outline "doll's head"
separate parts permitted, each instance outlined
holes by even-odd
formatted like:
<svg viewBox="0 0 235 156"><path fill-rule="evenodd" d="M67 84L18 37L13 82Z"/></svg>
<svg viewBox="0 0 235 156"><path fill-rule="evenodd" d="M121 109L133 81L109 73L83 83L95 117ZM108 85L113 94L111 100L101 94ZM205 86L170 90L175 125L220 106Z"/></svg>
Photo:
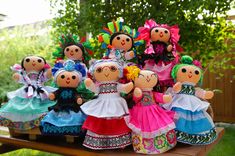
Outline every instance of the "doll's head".
<svg viewBox="0 0 235 156"><path fill-rule="evenodd" d="M126 78L133 81L136 88L137 87L141 89L148 89L146 88L150 89L156 86L157 82L158 82L158 78L156 74L153 72L149 70L141 70L136 66L129 66L124 69L125 76L128 77Z"/></svg>
<svg viewBox="0 0 235 156"><path fill-rule="evenodd" d="M139 38L139 34L135 29L131 29L129 26L125 25L123 25L123 23L119 17L117 20L118 21L114 21L107 23L108 28L104 27L101 34L98 36L98 40L101 44L101 47L105 49L108 48L109 50L113 48L116 49L127 51L134 50L135 52L135 47L136 47L144 43L142 39L141 41ZM107 56L109 55L109 51L106 55Z"/></svg>
<svg viewBox="0 0 235 156"><path fill-rule="evenodd" d="M89 42L80 42L78 38L78 36L74 35L63 35L59 38L60 42L60 46L55 49L57 49L54 53L53 51L53 56L58 59L59 58L64 59L65 57L74 61L89 61L90 59L90 57L87 51L92 49L92 48Z"/></svg>
<svg viewBox="0 0 235 156"><path fill-rule="evenodd" d="M21 68L27 72L27 73L30 72L39 72L43 71L49 67L49 66L46 61L43 57L35 56L26 56L26 57L22 59L21 64Z"/></svg>
<svg viewBox="0 0 235 156"><path fill-rule="evenodd" d="M193 61L193 60L190 56L184 55L186 56L182 56L181 61L181 63L174 66L172 70L171 74L173 78L176 82L187 83L197 84L197 83L201 84L203 79L203 72L199 63L197 62L199 61Z"/></svg>
<svg viewBox="0 0 235 156"><path fill-rule="evenodd" d="M123 73L123 69L121 65L120 65L118 61L110 59L101 59L103 60L98 60L94 62L91 66L89 70L89 72L93 79L98 82L106 82L117 81L121 78Z"/></svg>
<svg viewBox="0 0 235 156"><path fill-rule="evenodd" d="M152 28L150 32L150 37L152 42L156 42L158 41L166 43L170 42L169 41L171 36L170 32L167 28L161 27L157 27L159 26Z"/></svg>
<svg viewBox="0 0 235 156"><path fill-rule="evenodd" d="M64 64L60 63L56 63L53 69L52 68L53 77L54 75L54 80L58 87L74 88L78 88L77 87L84 78L86 75L86 71L83 66L79 63L75 63L75 62L71 60L67 60Z"/></svg>

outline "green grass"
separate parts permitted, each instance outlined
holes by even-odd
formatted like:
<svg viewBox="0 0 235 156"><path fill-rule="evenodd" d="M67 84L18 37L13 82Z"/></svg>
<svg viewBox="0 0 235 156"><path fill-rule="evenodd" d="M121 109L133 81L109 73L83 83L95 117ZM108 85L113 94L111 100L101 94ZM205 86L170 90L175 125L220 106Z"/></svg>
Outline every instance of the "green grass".
<svg viewBox="0 0 235 156"><path fill-rule="evenodd" d="M218 144L214 146L212 150L208 153L208 156L235 156L235 127L225 127L225 133L223 137Z"/></svg>

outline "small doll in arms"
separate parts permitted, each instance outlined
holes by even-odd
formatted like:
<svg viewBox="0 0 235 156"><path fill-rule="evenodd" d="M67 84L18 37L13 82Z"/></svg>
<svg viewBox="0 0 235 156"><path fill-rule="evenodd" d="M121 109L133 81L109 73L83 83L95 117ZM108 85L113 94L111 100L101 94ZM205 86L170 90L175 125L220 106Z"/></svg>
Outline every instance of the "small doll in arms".
<svg viewBox="0 0 235 156"><path fill-rule="evenodd" d="M138 153L149 154L157 154L165 152L173 148L176 144L176 135L174 130L175 126L174 119L176 114L172 111L165 110L159 106L159 103L169 103L172 99L172 95L166 95L153 91L153 87L157 84L158 76L154 72L147 70L141 70L135 66L129 66L124 69L126 74L127 79L132 80L134 83L135 88L133 94L133 98L135 105L129 111L129 116L125 117L125 120L128 126L128 127L132 129L132 142L134 150Z"/></svg>
<svg viewBox="0 0 235 156"><path fill-rule="evenodd" d="M176 122L176 127L177 141L182 142L187 144L198 145L211 144L216 138L216 133L215 126L212 119L206 111L210 104L205 99L211 99L215 94L211 91L206 91L200 88L194 87L198 84L201 84L203 79L203 72L201 68L200 62L194 60L189 56L183 56L180 64L175 65L171 73L173 78L175 79L176 83L173 88L169 88L166 92L171 92L173 95L173 101L163 105L164 108L175 111L179 117Z"/></svg>
<svg viewBox="0 0 235 156"><path fill-rule="evenodd" d="M60 63L55 64L54 68L51 70L54 76L54 80L56 84L60 87L54 92L49 94L50 100L56 101L56 105L48 109L52 110L42 119L40 127L42 133L49 135L79 135L81 129L81 125L82 125L86 117L80 110L80 106L83 102L83 100L79 94L76 89L86 75L86 71L82 65L71 60L67 60L64 64Z"/></svg>
<svg viewBox="0 0 235 156"><path fill-rule="evenodd" d="M129 93L133 88L133 83L121 84L117 81L123 76L123 69L117 60L107 59L103 59L94 62L91 66L89 70L93 80L89 78L86 79L85 82L86 87L97 94L98 94L98 97L85 103L81 107L82 111L88 116L84 123L83 128L87 130L87 133L84 140L83 145L89 148L99 150L104 149L108 149L123 148L131 144L131 130L127 126L124 120L124 116L129 113L126 101L120 96L120 92Z"/></svg>
<svg viewBox="0 0 235 156"><path fill-rule="evenodd" d="M47 70L51 68L43 57L35 56L29 56L22 58L21 65L15 64L11 69L16 72L13 76L13 79L19 83L25 85L19 89L15 91L10 92L7 94L9 101L1 107L0 112L0 125L8 127L12 129L23 130L27 130L32 129L39 126L40 121L44 115L48 112L48 107L54 106L55 102L49 100L49 93L54 91L57 89L49 86L44 86L44 82L48 81L51 77L51 73Z"/></svg>

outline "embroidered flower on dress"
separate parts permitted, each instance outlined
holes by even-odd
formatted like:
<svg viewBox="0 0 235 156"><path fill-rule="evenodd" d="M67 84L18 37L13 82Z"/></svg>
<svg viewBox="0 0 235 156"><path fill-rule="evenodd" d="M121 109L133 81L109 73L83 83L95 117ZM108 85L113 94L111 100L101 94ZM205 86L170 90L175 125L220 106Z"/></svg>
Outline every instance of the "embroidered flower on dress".
<svg viewBox="0 0 235 156"><path fill-rule="evenodd" d="M170 144L172 144L176 143L176 135L174 130L170 130L172 131L167 132L166 136L167 140Z"/></svg>
<svg viewBox="0 0 235 156"><path fill-rule="evenodd" d="M157 136L154 141L154 144L157 149L161 149L167 146L167 142L165 137L163 136L165 135L160 135L162 136Z"/></svg>

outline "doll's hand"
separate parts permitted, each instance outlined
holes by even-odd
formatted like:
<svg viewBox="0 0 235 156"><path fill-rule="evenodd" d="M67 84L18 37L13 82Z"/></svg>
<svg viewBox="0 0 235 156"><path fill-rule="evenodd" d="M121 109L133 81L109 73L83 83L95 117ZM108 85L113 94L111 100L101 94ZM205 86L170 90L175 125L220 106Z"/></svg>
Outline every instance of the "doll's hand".
<svg viewBox="0 0 235 156"><path fill-rule="evenodd" d="M130 83L125 84L124 89L124 91L127 95L133 88L134 87L133 82L128 82Z"/></svg>
<svg viewBox="0 0 235 156"><path fill-rule="evenodd" d="M135 54L134 51L130 51L129 54L130 57L133 58L134 58Z"/></svg>
<svg viewBox="0 0 235 156"><path fill-rule="evenodd" d="M84 83L85 83L86 88L88 88L92 86L92 84L94 84L92 80L90 78L86 78L88 79L85 79Z"/></svg>
<svg viewBox="0 0 235 156"><path fill-rule="evenodd" d="M210 99L214 96L214 92L212 91L205 91L204 99Z"/></svg>
<svg viewBox="0 0 235 156"><path fill-rule="evenodd" d="M20 74L16 73L14 73L12 77L15 81L19 81L20 79Z"/></svg>
<svg viewBox="0 0 235 156"><path fill-rule="evenodd" d="M46 76L49 80L52 76L52 69L50 69L52 68L48 69L46 73Z"/></svg>
<svg viewBox="0 0 235 156"><path fill-rule="evenodd" d="M136 87L134 90L134 96L138 98L140 98L142 95L142 90L141 89Z"/></svg>
<svg viewBox="0 0 235 156"><path fill-rule="evenodd" d="M163 95L163 101L164 103L168 103L172 101L172 96L170 95Z"/></svg>
<svg viewBox="0 0 235 156"><path fill-rule="evenodd" d="M55 94L51 93L49 95L49 99L53 101L55 98Z"/></svg>
<svg viewBox="0 0 235 156"><path fill-rule="evenodd" d="M170 52L172 51L173 47L172 45L168 45L167 47L167 51Z"/></svg>
<svg viewBox="0 0 235 156"><path fill-rule="evenodd" d="M177 82L173 87L173 91L177 93L181 91L182 85L182 83L181 82Z"/></svg>
<svg viewBox="0 0 235 156"><path fill-rule="evenodd" d="M77 104L81 105L83 102L82 98L78 98L77 100Z"/></svg>

